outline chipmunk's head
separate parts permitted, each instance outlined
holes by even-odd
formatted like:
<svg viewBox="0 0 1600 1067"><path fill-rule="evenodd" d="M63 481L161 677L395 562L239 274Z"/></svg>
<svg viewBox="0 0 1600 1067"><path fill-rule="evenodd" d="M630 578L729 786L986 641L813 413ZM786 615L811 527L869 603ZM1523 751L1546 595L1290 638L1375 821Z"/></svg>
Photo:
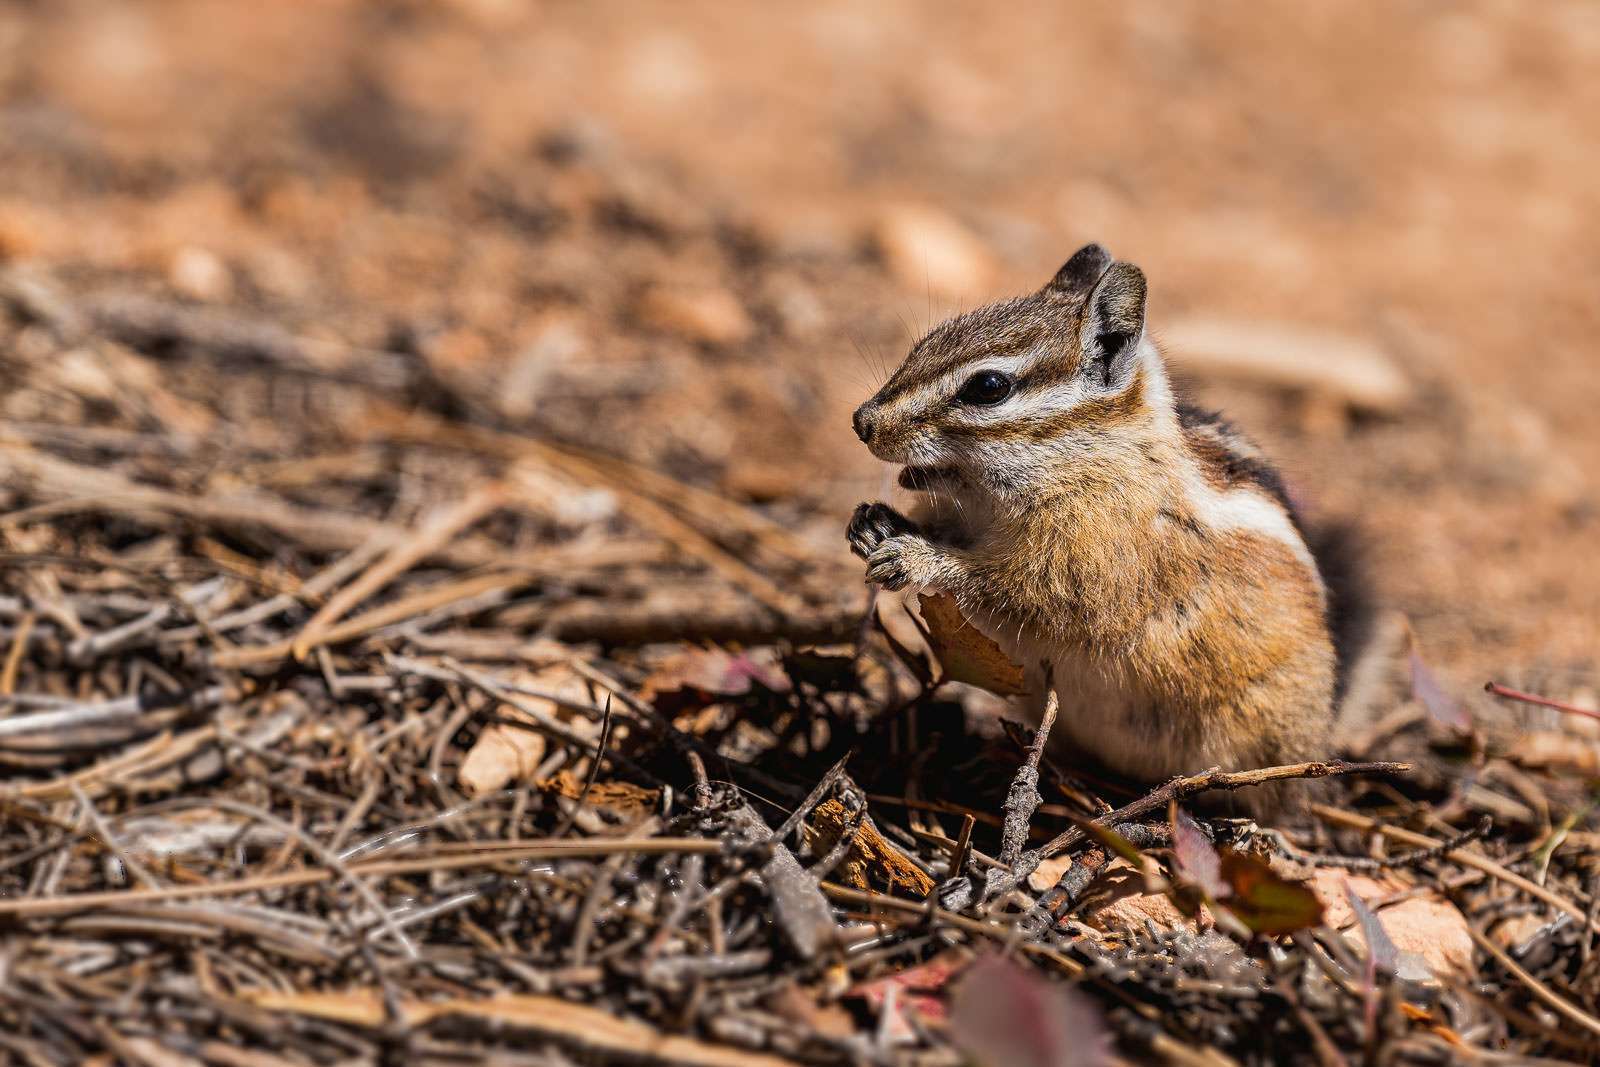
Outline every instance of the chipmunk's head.
<svg viewBox="0 0 1600 1067"><path fill-rule="evenodd" d="M853 414L855 431L879 459L905 465L900 484L912 489L979 488L999 496L1026 492L1068 460L1087 459L1131 433L1149 412L1147 390L1164 380L1154 348L1144 343L1147 281L1136 265L1115 261L1102 247L1091 244L1077 251L1045 286L1031 295L983 307L943 322L920 340L884 387Z"/></svg>

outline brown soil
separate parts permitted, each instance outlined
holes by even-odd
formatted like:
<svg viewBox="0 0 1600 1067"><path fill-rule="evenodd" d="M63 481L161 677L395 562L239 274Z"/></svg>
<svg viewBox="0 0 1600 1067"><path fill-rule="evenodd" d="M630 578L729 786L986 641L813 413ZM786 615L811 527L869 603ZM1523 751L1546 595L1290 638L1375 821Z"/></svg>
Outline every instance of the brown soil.
<svg viewBox="0 0 1600 1067"><path fill-rule="evenodd" d="M1143 265L1154 281L1154 320L1192 312L1328 328L1383 347L1421 387L1421 400L1401 417L1350 421L1310 417L1292 397L1212 382L1200 390L1270 444L1317 513L1358 520L1371 545L1382 596L1412 617L1427 648L1458 684L1533 672L1560 690L1593 683L1600 568L1593 564L1600 429L1593 417L1600 202L1591 116L1600 110L1600 16L1585 2L1526 5L1490 13L1411 5L1382 12L1227 4L940 6L894 3L793 8L638 2L622 8L464 0L451 4L236 5L217 3L14 5L0 13L0 255L85 284L127 280L265 312L307 332L380 348L409 336L441 372L507 378L507 416L588 444L637 456L754 500L807 500L812 536L827 542L854 501L881 493L882 474L850 437L845 416L916 332L949 310L1036 284L1077 244L1093 238ZM941 293L885 272L870 236L884 212L911 203L966 226L995 266L969 291ZM613 199L598 225L580 225L597 195Z"/></svg>
<svg viewBox="0 0 1600 1067"><path fill-rule="evenodd" d="M1145 267L1158 336L1197 318L1280 331L1302 365L1318 333L1398 367L1411 399L1392 409L1190 369L1184 385L1267 443L1314 518L1358 529L1379 599L1409 619L1426 659L1409 692L1393 671L1376 730L1346 730L1346 755L1413 761L1393 778L1339 778L1336 810L1296 839L1328 857L1416 846L1391 888L1426 878L1518 958L1535 982L1480 955L1471 995L1403 1012L1396 977L1330 985L1308 941L1272 967L1273 994L1305 1011L1271 1020L1259 937L1082 939L1052 921L1021 947L1059 967L1108 966L1089 983L1128 1054L1216 1047L1256 1064L1330 1039L1348 1060L1440 1063L1445 1043L1584 1059L1594 1043L1549 1014L1546 993L1594 1004L1593 925L1595 721L1495 704L1488 678L1593 708L1600 685L1600 430L1592 381L1600 283L1599 9L1588 0L1504 6L1207 3L730 5L695 2L0 0L0 972L0 1053L65 1064L88 1048L128 1062L244 1062L249 1053L198 1044L227 1024L310 1062L453 1061L458 1025L403 1027L392 1012L510 989L536 994L563 1046L636 1053L656 1032L620 1036L572 1001L724 1046L777 1049L809 1063L855 1062L884 1019L860 984L953 965L941 946L991 935L974 907L1076 908L1118 845L1069 827L1139 794L1047 759L1035 821L1007 788L1029 742L876 655L847 656L867 598L841 534L854 504L896 492L847 419L920 332L949 312L1037 285L1089 239ZM1024 897L942 899L962 915L930 915L918 899L934 873L1007 870L1050 833L1071 844ZM316 918L327 945L253 911L140 912L141 881L161 900L226 891ZM286 1005L329 1024L282 1026L220 990L340 991L370 976L370 1001ZM1165 801L1137 808L1137 846L1189 880L1210 850L1167 826ZM429 954L416 966L360 922L343 880L380 894ZM873 815L825 904L810 868L867 796ZM847 924L868 949L841 963L805 941L856 908L901 909ZM210 806L213 836L165 854L152 843ZM297 847L352 845L368 883ZM917 1036L927 1064L959 1061L939 1027ZM463 1040L485 1057L512 1033L487 1023ZM792 811L794 856L765 834ZM1405 826L1379 845L1360 811ZM1514 873L1462 880L1487 855ZM256 876L307 880L262 895Z"/></svg>

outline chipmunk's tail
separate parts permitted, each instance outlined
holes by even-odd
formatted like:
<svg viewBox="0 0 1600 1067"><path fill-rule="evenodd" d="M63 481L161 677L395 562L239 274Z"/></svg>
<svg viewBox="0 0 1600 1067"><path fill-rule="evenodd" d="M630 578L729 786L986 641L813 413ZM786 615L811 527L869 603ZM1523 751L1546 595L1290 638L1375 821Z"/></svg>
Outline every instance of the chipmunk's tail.
<svg viewBox="0 0 1600 1067"><path fill-rule="evenodd" d="M1323 587L1328 591L1328 623L1339 668L1334 678L1334 702L1345 736L1364 727L1380 708L1392 680L1397 649L1395 617L1381 608L1362 535L1354 523L1324 522L1306 530L1306 543L1322 574Z"/></svg>

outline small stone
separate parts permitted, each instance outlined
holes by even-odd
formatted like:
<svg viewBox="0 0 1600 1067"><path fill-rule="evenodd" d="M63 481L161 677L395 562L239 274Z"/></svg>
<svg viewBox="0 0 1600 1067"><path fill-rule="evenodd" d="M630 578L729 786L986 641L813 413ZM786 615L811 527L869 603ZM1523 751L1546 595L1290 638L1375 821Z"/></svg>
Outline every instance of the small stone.
<svg viewBox="0 0 1600 1067"><path fill-rule="evenodd" d="M1044 859L1028 877L1028 885L1035 893L1043 893L1052 889L1072 864L1071 856L1058 856Z"/></svg>
<svg viewBox="0 0 1600 1067"><path fill-rule="evenodd" d="M425 339L420 347L429 364L442 374L464 369L481 367L487 363L493 353L490 343L481 333L466 327L444 330Z"/></svg>
<svg viewBox="0 0 1600 1067"><path fill-rule="evenodd" d="M1096 889L1085 908L1082 917L1087 924L1102 931L1144 931L1147 920L1162 929L1198 930L1196 923L1184 916L1164 893L1146 893L1144 879L1121 859L1113 861L1106 874L1097 878ZM1102 886L1109 894L1101 896ZM1211 920L1207 913L1205 919L1208 926Z"/></svg>
<svg viewBox="0 0 1600 1067"><path fill-rule="evenodd" d="M504 373L495 400L503 413L511 418L525 418L533 414L543 393L562 372L573 367L589 346L584 332L577 321L567 316L551 316L534 325Z"/></svg>
<svg viewBox="0 0 1600 1067"><path fill-rule="evenodd" d="M754 326L742 304L734 294L720 287L697 287L657 286L648 290L640 300L638 311L641 320L658 329L677 334L691 341L716 346L732 345L746 340L754 333Z"/></svg>
<svg viewBox="0 0 1600 1067"><path fill-rule="evenodd" d="M998 270L993 255L983 242L960 222L936 210L919 205L903 204L884 209L873 228L873 238L890 272L903 287L918 291L929 290L942 297L974 301L990 287Z"/></svg>
<svg viewBox="0 0 1600 1067"><path fill-rule="evenodd" d="M33 216L34 212L26 205L13 201L0 201L0 262L23 260L38 253L41 243L40 227Z"/></svg>
<svg viewBox="0 0 1600 1067"><path fill-rule="evenodd" d="M201 247L187 246L176 251L168 265L168 281L179 294L204 302L217 302L227 299L233 288L232 276L227 265L214 253Z"/></svg>

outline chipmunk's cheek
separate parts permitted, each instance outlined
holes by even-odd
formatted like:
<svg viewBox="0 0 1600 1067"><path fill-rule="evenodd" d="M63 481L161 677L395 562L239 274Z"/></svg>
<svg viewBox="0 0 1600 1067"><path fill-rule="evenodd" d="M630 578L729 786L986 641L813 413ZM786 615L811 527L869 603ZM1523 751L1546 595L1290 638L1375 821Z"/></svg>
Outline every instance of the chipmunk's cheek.
<svg viewBox="0 0 1600 1067"><path fill-rule="evenodd" d="M904 464L917 462L915 457L927 450L926 435L916 430L905 430L889 425L879 432L868 445L875 458L891 463Z"/></svg>

